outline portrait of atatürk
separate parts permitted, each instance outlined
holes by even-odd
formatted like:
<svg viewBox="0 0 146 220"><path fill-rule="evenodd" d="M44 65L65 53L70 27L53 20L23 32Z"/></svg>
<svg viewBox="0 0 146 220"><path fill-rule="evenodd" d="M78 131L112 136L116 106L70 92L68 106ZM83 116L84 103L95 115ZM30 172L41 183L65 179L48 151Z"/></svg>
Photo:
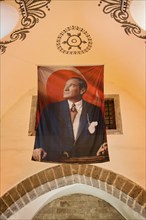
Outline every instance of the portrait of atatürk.
<svg viewBox="0 0 146 220"><path fill-rule="evenodd" d="M36 133L34 147L32 155L32 159L36 161L70 163L96 163L109 161L108 146L107 142L106 129L104 119L104 85L103 81L104 69L104 65L99 66L50 66L46 67L40 66L38 68L38 97L36 121Z"/></svg>

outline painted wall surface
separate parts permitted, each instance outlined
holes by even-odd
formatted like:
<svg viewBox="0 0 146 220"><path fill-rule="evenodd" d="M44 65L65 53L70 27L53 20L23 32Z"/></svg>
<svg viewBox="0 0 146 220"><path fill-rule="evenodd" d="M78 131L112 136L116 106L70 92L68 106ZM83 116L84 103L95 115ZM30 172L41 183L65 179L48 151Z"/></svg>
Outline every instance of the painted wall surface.
<svg viewBox="0 0 146 220"><path fill-rule="evenodd" d="M145 187L145 106L145 45L144 41L132 35L127 35L119 24L114 21L110 16L104 14L96 1L54 1L50 2L50 11L47 11L47 16L38 23L30 32L24 41L18 40L8 46L7 50L1 57L1 147L1 169L2 183L1 192L2 194L23 179L47 167L55 166L55 164L44 164L31 161L32 149L33 149L34 137L28 136L28 132L31 102L32 95L36 95L37 89L37 65L100 65L104 64L105 68L104 74L105 86L105 94L119 94L121 110L123 130L123 135L108 135L109 148L111 161L100 166L107 168L125 176L144 187ZM92 49L87 53L80 55L70 55L64 54L57 50L56 43L57 37L63 29L72 25L77 25L86 29L91 36L93 41Z"/></svg>

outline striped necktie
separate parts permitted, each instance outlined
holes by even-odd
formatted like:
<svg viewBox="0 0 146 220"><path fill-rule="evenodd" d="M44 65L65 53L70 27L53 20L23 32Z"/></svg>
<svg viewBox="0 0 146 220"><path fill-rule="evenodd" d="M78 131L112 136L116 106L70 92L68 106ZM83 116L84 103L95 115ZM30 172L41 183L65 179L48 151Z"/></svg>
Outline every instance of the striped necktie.
<svg viewBox="0 0 146 220"><path fill-rule="evenodd" d="M72 123L73 123L76 116L78 112L77 111L75 104L73 102L71 109L70 108L71 112L70 111L71 115L71 119Z"/></svg>

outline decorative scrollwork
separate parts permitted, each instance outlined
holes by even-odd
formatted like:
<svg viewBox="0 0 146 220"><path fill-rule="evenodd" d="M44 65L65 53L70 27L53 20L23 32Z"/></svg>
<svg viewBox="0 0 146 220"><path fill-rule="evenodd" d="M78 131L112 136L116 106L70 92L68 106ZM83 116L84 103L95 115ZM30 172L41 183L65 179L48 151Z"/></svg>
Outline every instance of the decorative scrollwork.
<svg viewBox="0 0 146 220"><path fill-rule="evenodd" d="M129 22L125 23L121 26L124 27L125 31L128 35L130 34L134 34L134 35L143 39L146 39L146 36L142 36L140 35L141 33L141 28L138 26Z"/></svg>
<svg viewBox="0 0 146 220"><path fill-rule="evenodd" d="M30 32L31 27L32 28L38 23L40 19L45 18L46 14L43 9L45 7L49 10L48 4L52 1L50 0L15 0L15 1L19 6L20 11L21 21L22 28L13 32L10 36L10 40L2 42L0 42L0 50L2 54L6 52L7 46L9 44L17 40L24 40L29 32ZM111 17L115 19L115 21L116 21L121 24L121 27L123 27L125 32L127 35L132 34L139 38L144 39L146 39L146 35L143 34L144 32L138 25L129 21L130 14L128 10L130 0L101 0L98 6L105 4L103 8L103 12L106 14L110 14ZM64 49L64 53L69 53L69 50L73 48L73 44L74 46L77 44L79 49L77 52L75 51L71 53L77 54L81 54L79 42L83 44L87 44L83 41L81 41L80 36L76 35L69 48L66 52ZM88 47L83 51L86 52L90 49L92 44L92 40L90 39L89 38ZM72 36L68 36L68 40L65 44L70 44L71 39L73 38Z"/></svg>
<svg viewBox="0 0 146 220"><path fill-rule="evenodd" d="M142 30L137 24L129 22L128 20L130 15L128 11L129 4L129 0L101 0L98 6L101 6L102 2L103 3L107 4L103 7L103 12L106 14L110 14L111 17L115 19L115 21L116 21L121 24L121 25L124 29L125 33L129 35L130 34L132 34L142 39L146 39L146 35L141 34L144 32Z"/></svg>
<svg viewBox="0 0 146 220"><path fill-rule="evenodd" d="M23 40L26 38L27 34L28 32L29 34L29 30L27 29L23 29L25 28L18 30L14 32L10 35L10 38L14 41L18 39Z"/></svg>
<svg viewBox="0 0 146 220"><path fill-rule="evenodd" d="M21 21L22 28L13 32L12 33L10 36L10 40L8 41L0 42L0 50L2 54L5 53L8 44L9 44L19 39L20 40L24 40L29 32L30 32L30 29L34 27L39 21L39 19L43 18L47 15L46 14L42 9L43 7L47 7L45 8L49 9L48 4L52 1L50 0L15 0L16 3L19 4L19 7L22 18Z"/></svg>
<svg viewBox="0 0 146 220"><path fill-rule="evenodd" d="M37 22L38 24L39 18L44 18L46 15L44 11L40 9L42 8L46 6L47 6L48 2L49 1L43 0L30 0L26 1L22 0L16 0L16 4L17 2L20 6L20 8L22 15L23 19L22 17L21 24L25 27L32 28Z"/></svg>
<svg viewBox="0 0 146 220"><path fill-rule="evenodd" d="M6 49L6 47L4 43L0 43L0 50L2 54L5 53Z"/></svg>

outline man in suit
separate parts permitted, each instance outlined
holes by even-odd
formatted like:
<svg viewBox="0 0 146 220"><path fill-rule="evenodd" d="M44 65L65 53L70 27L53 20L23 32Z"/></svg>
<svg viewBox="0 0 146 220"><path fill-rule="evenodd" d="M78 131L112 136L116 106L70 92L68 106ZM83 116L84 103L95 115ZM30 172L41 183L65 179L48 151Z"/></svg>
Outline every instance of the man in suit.
<svg viewBox="0 0 146 220"><path fill-rule="evenodd" d="M105 161L108 161L108 153L106 141L105 128L104 118L101 110L99 107L89 103L82 99L83 96L87 89L87 84L85 80L80 78L74 77L67 81L64 87L64 100L59 102L48 104L42 112L38 127L36 131L36 136L34 149L33 154L33 159L39 161L43 160L46 161L62 162L65 161L72 161L73 158L79 159L80 158L97 157L101 155L106 157Z"/></svg>

